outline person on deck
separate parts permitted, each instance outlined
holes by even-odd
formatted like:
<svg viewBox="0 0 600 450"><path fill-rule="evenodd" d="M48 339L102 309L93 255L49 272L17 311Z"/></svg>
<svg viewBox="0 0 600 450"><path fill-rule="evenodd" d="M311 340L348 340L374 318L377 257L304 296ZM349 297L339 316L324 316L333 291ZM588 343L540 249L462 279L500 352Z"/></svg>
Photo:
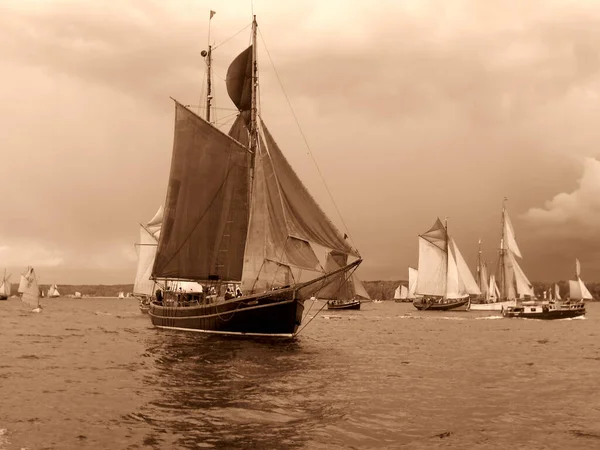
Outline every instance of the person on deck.
<svg viewBox="0 0 600 450"><path fill-rule="evenodd" d="M238 286L236 289L236 298L242 297L243 295L243 294L240 288Z"/></svg>
<svg viewBox="0 0 600 450"><path fill-rule="evenodd" d="M226 299L224 300L229 300L233 298L234 298L234 296L232 290L229 288L231 287L227 287L224 298Z"/></svg>

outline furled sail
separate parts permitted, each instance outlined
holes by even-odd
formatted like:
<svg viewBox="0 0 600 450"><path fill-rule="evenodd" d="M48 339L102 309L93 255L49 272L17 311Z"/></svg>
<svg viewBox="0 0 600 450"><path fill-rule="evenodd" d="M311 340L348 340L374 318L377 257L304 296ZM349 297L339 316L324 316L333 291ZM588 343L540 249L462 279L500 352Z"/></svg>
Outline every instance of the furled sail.
<svg viewBox="0 0 600 450"><path fill-rule="evenodd" d="M416 293L423 295L443 296L447 293L446 285L446 281L448 269L447 247L447 235L445 227L438 218L434 225L425 233L419 236L419 260Z"/></svg>
<svg viewBox="0 0 600 450"><path fill-rule="evenodd" d="M150 232L144 226L140 226L140 241L136 248L138 252L138 262L133 290L133 294L138 294L150 296L154 294L155 286L155 282L151 280L152 270L156 254L158 244L156 240Z"/></svg>
<svg viewBox="0 0 600 450"><path fill-rule="evenodd" d="M176 102L174 143L169 182L158 248L152 272L152 278L174 278L194 280L205 280L217 278L225 281L240 280L242 273L243 258L248 222L248 175L250 156L248 149L220 131L182 105Z"/></svg>

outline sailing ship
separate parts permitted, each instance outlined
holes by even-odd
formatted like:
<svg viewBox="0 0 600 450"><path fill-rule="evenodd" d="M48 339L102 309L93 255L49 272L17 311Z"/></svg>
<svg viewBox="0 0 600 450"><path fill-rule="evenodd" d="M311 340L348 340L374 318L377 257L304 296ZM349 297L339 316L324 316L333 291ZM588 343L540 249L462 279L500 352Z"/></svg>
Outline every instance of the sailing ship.
<svg viewBox="0 0 600 450"><path fill-rule="evenodd" d="M572 318L582 316L586 313L584 300L589 300L594 299L580 277L580 264L578 259L576 259L576 280L569 280L569 297L565 300L561 300L558 290L558 285L554 285L554 299L543 301L536 301L534 300L518 302L517 305L508 307L503 310L503 316L509 318L519 318L549 320Z"/></svg>
<svg viewBox="0 0 600 450"><path fill-rule="evenodd" d="M438 218L432 227L426 232L419 236L419 252L418 273L416 293L424 296L413 301L413 305L420 310L467 310L470 302L470 295L480 295L480 290L454 240L447 232L447 220L445 226Z"/></svg>
<svg viewBox="0 0 600 450"><path fill-rule="evenodd" d="M4 272L4 276L0 285L0 300L7 300L9 296L10 298L11 292L11 285L9 281L10 277L10 273L7 277L6 273L6 269Z"/></svg>
<svg viewBox="0 0 600 450"><path fill-rule="evenodd" d="M58 285L54 284L48 289L47 296L49 298L55 298L60 297L60 294L57 288L57 286Z"/></svg>
<svg viewBox="0 0 600 450"><path fill-rule="evenodd" d="M82 294L79 292L75 292L74 294L74 298L82 298Z"/></svg>
<svg viewBox="0 0 600 450"><path fill-rule="evenodd" d="M490 280L488 291L488 296L485 303L471 304L470 310L485 310L500 311L509 306L516 306L518 299L535 298L533 287L516 259L523 257L517 243L513 226L507 212L505 201L508 199L504 198L502 208L502 233L500 243L498 266L498 277ZM499 286L496 290L496 280L499 280Z"/></svg>
<svg viewBox="0 0 600 450"><path fill-rule="evenodd" d="M416 290L418 275L418 270L409 266L408 271L408 288L402 285L397 288L395 292L394 298L395 302L413 302L414 298L415 299L419 297L415 294Z"/></svg>
<svg viewBox="0 0 600 450"><path fill-rule="evenodd" d="M408 301L408 290L406 286L402 284L400 284L396 289L394 293L394 301L399 303L400 302L404 302Z"/></svg>
<svg viewBox="0 0 600 450"><path fill-rule="evenodd" d="M36 275L33 267L28 267L21 281L22 287L22 294L21 299L24 303L33 308L31 312L41 312L42 309L40 303L40 289L38 284Z"/></svg>
<svg viewBox="0 0 600 450"><path fill-rule="evenodd" d="M331 310L359 310L361 306L361 302L370 300L370 297L360 280L354 272L346 278L341 278L337 281L332 283L320 291L319 298L327 300L327 308ZM326 263L324 268L325 272L332 272L339 269L347 264L348 255L335 251L330 251L327 255Z"/></svg>
<svg viewBox="0 0 600 450"><path fill-rule="evenodd" d="M153 280L171 280L191 281L206 285L202 295L192 299L167 287L157 292L148 314L155 327L212 333L249 336L294 337L301 323L305 300L317 295L329 284L349 279L362 260L359 254L326 216L291 167L258 112L257 22L254 16L252 23L252 44L233 60L226 74L227 92L239 112L227 135L175 99L175 124L173 152L162 226L151 276ZM331 272L325 272L316 254L323 249L340 252L355 260ZM236 297L222 290L230 283L241 283L241 296ZM210 85L211 46L201 53L207 57L209 85ZM210 110L210 90L207 94L207 117ZM214 289L216 297L206 295Z"/></svg>

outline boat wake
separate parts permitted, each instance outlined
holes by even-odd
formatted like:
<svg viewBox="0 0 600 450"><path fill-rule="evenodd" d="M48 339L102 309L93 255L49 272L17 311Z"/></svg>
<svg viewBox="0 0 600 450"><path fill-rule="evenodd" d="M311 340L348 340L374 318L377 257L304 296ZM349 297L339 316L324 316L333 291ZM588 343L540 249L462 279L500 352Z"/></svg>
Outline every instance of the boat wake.
<svg viewBox="0 0 600 450"><path fill-rule="evenodd" d="M9 440L6 438L7 430L5 429L0 429L0 450L5 449L6 449L5 445L6 445L10 444Z"/></svg>
<svg viewBox="0 0 600 450"><path fill-rule="evenodd" d="M476 317L475 320L492 320L503 319L503 317L498 315L493 315L495 316Z"/></svg>

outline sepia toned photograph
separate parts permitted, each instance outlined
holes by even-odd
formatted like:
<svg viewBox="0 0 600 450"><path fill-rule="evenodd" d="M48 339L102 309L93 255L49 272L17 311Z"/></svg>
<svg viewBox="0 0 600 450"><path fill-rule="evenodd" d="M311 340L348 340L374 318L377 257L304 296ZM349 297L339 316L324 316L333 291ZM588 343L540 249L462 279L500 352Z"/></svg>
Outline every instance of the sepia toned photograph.
<svg viewBox="0 0 600 450"><path fill-rule="evenodd" d="M580 0L450 0L1 0L0 5L0 120L3 213L0 220L0 450L206 449L239 450L600 449L600 125L600 1Z"/></svg>

